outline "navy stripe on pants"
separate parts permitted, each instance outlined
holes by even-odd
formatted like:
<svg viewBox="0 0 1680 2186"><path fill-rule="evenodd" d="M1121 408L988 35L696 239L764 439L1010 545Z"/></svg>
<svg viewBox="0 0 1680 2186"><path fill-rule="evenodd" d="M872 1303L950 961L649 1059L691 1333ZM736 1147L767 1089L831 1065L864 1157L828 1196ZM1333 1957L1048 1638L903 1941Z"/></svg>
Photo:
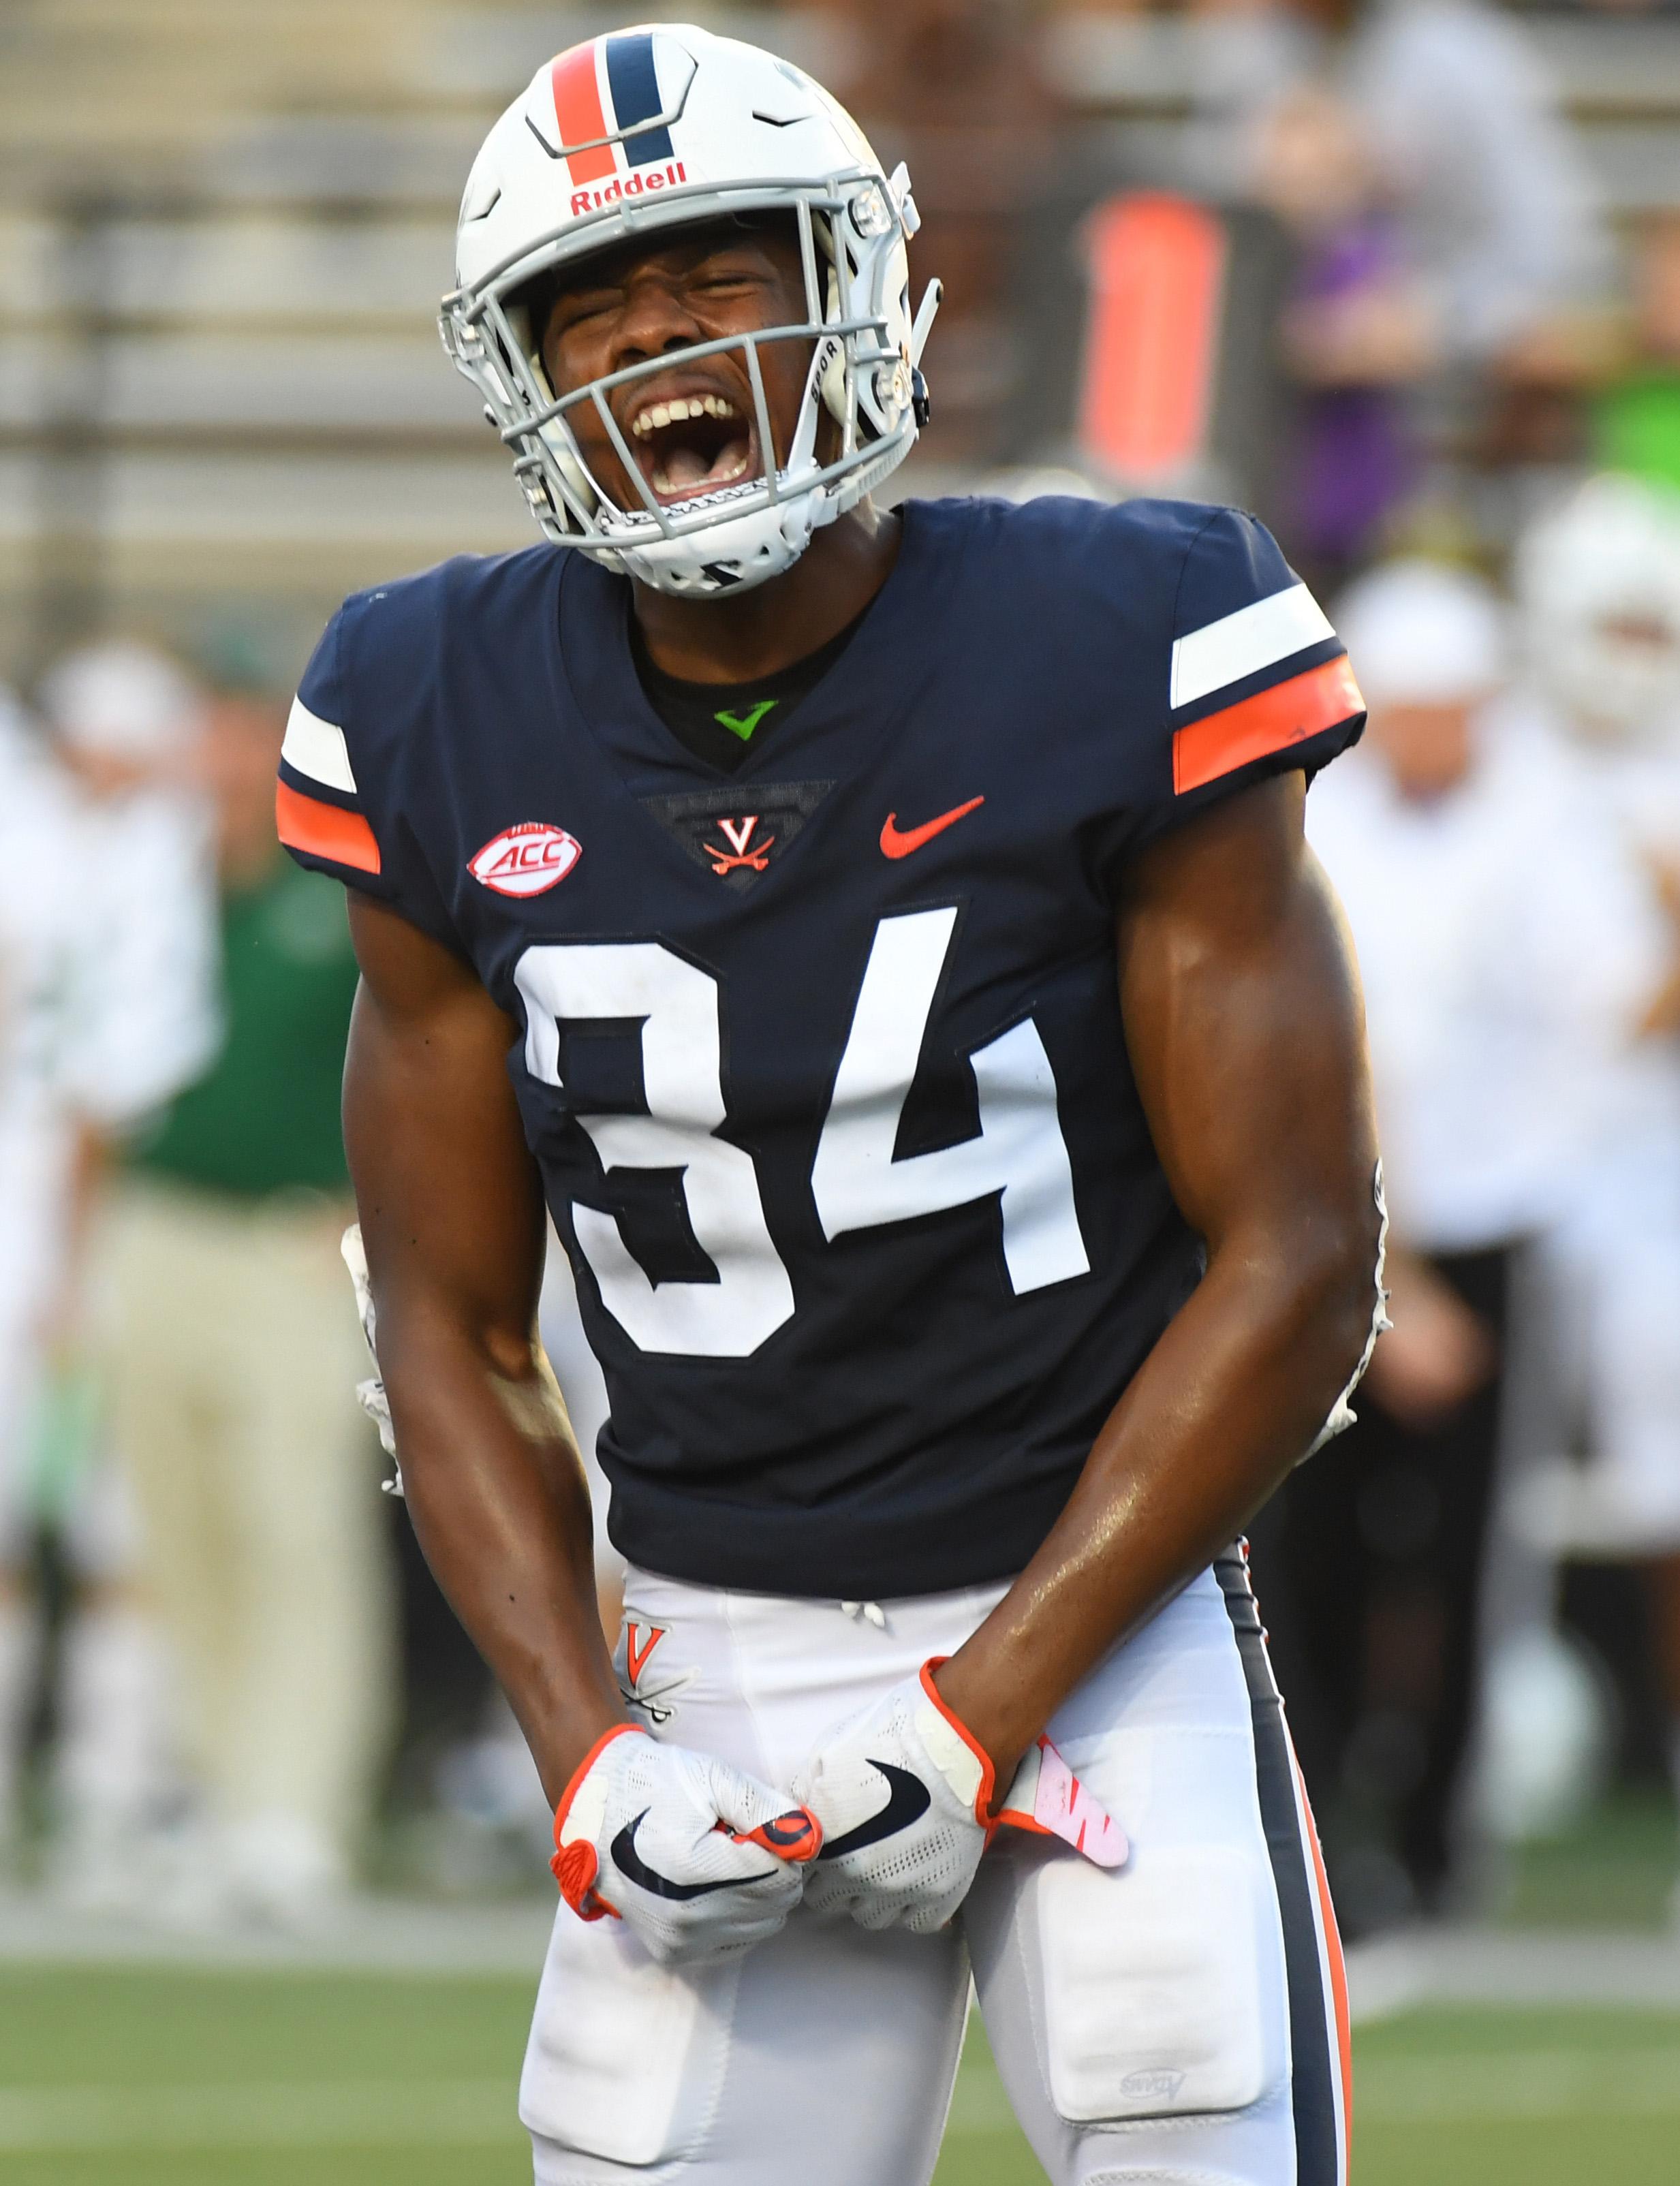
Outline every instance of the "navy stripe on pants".
<svg viewBox="0 0 1680 2186"><path fill-rule="evenodd" d="M1296 2148L1296 2186L1339 2186L1341 2172L1335 2089L1340 2060L1332 2054L1332 2005L1325 1993L1314 1911L1315 1886L1296 1802L1293 1760L1280 1695L1273 1674L1257 1603L1249 1582L1246 1543L1217 1560L1215 1569L1237 1641L1252 1711L1259 1806L1279 1897L1285 1946L1290 2021L1293 2110Z"/></svg>

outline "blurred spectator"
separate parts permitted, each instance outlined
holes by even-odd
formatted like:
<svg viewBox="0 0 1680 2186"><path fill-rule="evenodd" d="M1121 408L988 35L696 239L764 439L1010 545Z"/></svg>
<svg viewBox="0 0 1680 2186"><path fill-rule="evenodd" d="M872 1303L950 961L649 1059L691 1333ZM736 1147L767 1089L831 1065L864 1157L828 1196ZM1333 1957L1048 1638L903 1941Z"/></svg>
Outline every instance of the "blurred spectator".
<svg viewBox="0 0 1680 2186"><path fill-rule="evenodd" d="M1489 591L1471 576L1414 561L1386 566L1353 588L1337 618L1372 709L1365 745L1309 799L1308 833L1347 906L1362 967L1394 1229L1390 1258L1393 1331L1380 1341L1358 1402L1358 1426L1291 1478L1272 1517L1267 1613L1345 1920L1353 1934L1443 1903L1453 1869L1455 1796L1475 1698L1477 1592L1502 1413L1504 1342L1515 1256L1557 1219L1565 1187L1593 1139L1598 1057L1621 1044L1650 971L1644 903L1576 769L1509 694L1504 618Z"/></svg>
<svg viewBox="0 0 1680 2186"><path fill-rule="evenodd" d="M172 1102L139 1146L113 1223L111 1266L116 1302L115 1420L140 1501L150 1570L181 1662L184 1744L208 1803L209 1836L192 1881L208 1910L305 1920L342 1889L383 1753L387 1606L378 1517L378 1467L354 1399L365 1358L338 1245L349 1211L338 1094L356 973L341 889L291 866L274 840L272 790L283 716L266 692L228 681L210 698L204 765L217 815L225 1038L210 1069Z"/></svg>
<svg viewBox="0 0 1680 2186"><path fill-rule="evenodd" d="M1263 126L1256 154L1255 188L1260 201L1280 220L1296 244L1296 270L1280 334L1288 368L1300 392L1281 525L1293 559L1320 593L1337 588L1373 548L1385 519L1416 485L1420 460L1418 429L1408 394L1439 360L1439 333L1431 307L1405 256L1394 218L1380 202L1378 169L1354 109L1324 84L1302 84L1279 100Z"/></svg>
<svg viewBox="0 0 1680 2186"><path fill-rule="evenodd" d="M1226 171L1204 177L1213 188L1253 193L1269 115L1309 77L1337 69L1386 204L1397 217L1408 259L1420 271L1444 359L1481 367L1520 353L1560 313L1601 300L1610 268L1599 195L1537 52L1519 22L1489 0L1376 0L1363 8L1347 0L1201 0L1201 38L1249 56L1246 67L1212 70L1204 96L1216 103L1231 152Z"/></svg>
<svg viewBox="0 0 1680 2186"><path fill-rule="evenodd" d="M43 680L40 700L54 733L50 748L8 709L0 726L0 1835L14 1819L16 1773L42 1631L27 1574L36 1537L51 1534L73 1589L58 1695L55 1874L82 1903L132 1900L145 1886L136 1859L160 1789L160 1696L153 1631L132 1592L132 1533L120 1485L103 1458L99 1392L90 1364L86 1252L114 1141L202 1067L215 1039L207 844L199 812L184 784L201 722L196 691L169 662L138 646L109 644L69 657Z"/></svg>
<svg viewBox="0 0 1680 2186"><path fill-rule="evenodd" d="M1607 465L1663 486L1680 490L1680 211L1670 210L1649 217L1638 230L1634 248L1632 352L1618 378L1599 401L1597 421L1598 454Z"/></svg>
<svg viewBox="0 0 1680 2186"><path fill-rule="evenodd" d="M1563 1341L1557 1348L1566 1429L1582 1437L1588 1462L1580 1468L1560 1460L1538 1471L1524 1508L1532 1533L1554 1553L1640 1561L1645 1565L1670 1728L1670 1769L1680 1798L1680 497L1609 474L1590 481L1525 541L1517 567L1531 677L1542 703L1578 756L1621 841L1630 873L1661 908L1660 950L1634 1041L1610 1059L1602 1131L1548 1245Z"/></svg>
<svg viewBox="0 0 1680 2186"><path fill-rule="evenodd" d="M1253 193L1260 135L1274 109L1306 85L1325 80L1336 31L1346 11L1319 8L1286 0L1187 0L1184 32L1189 49L1195 103L1183 138L1184 180L1216 202L1230 202Z"/></svg>
<svg viewBox="0 0 1680 2186"><path fill-rule="evenodd" d="M1360 15L1349 55L1349 83L1401 215L1412 255L1430 279L1436 316L1447 354L1472 364L1521 367L1526 348L1560 314L1602 301L1611 269L1599 193L1538 54L1519 21L1488 0L1383 0Z"/></svg>
<svg viewBox="0 0 1680 2186"><path fill-rule="evenodd" d="M1028 362L1009 311L1011 264L1022 244L1026 216L1042 193L1056 154L1055 104L1038 66L1031 15L1008 0L848 0L820 11L840 19L832 88L867 132L889 171L901 158L908 164L923 228L911 251L914 305L930 276L942 280L945 294L926 359L935 414L924 457L933 462L968 464L998 460L1011 452L1002 442L1004 416Z"/></svg>

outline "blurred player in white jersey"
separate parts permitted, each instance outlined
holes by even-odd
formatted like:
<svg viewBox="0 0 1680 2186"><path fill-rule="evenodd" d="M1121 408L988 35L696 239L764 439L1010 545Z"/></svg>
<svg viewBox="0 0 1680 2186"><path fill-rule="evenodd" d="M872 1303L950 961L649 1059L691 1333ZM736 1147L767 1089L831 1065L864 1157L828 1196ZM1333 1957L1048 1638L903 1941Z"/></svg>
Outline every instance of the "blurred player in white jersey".
<svg viewBox="0 0 1680 2186"><path fill-rule="evenodd" d="M1574 752L1621 844L1631 878L1648 894L1664 945L1630 1038L1608 1062L1601 1134L1548 1250L1570 1430L1586 1452L1583 1465L1557 1455L1538 1474L1521 1512L1540 1547L1568 1556L1637 1561L1645 1571L1661 1684L1670 1717L1670 1774L1680 1789L1680 502L1627 476L1592 479L1565 505L1536 525L1520 551L1518 576L1532 682L1554 727Z"/></svg>
<svg viewBox="0 0 1680 2186"><path fill-rule="evenodd" d="M1531 533L1520 553L1519 575L1532 677L1538 697L1591 782L1638 883L1666 910L1666 951L1628 1039L1608 1060L1599 1143L1554 1241L1576 1406L1587 1434L1588 1465L1556 1471L1544 1483L1549 1511L1541 1515L1555 1545L1593 1554L1652 1555L1680 1553L1680 963L1675 914L1680 905L1680 505L1628 478L1597 478Z"/></svg>
<svg viewBox="0 0 1680 2186"><path fill-rule="evenodd" d="M98 1401L87 1362L85 1263L108 1147L199 1066L215 1036L202 840L189 799L163 785L188 765L195 725L193 687L172 665L138 647L111 645L73 656L49 675L40 693L54 737L39 736L8 702L0 731L0 1835L13 1819L21 1745L38 1672L39 1623L27 1576L36 1535L51 1530L67 1559L80 1594L63 1661L57 1792L62 1831L55 1864L78 1895L98 1897L109 1886L155 1768L155 1665L149 1627L128 1595L129 1521L120 1488L98 1456Z"/></svg>
<svg viewBox="0 0 1680 2186"><path fill-rule="evenodd" d="M1368 745L1314 791L1308 834L1345 903L1366 983L1371 1045L1397 1246L1391 1264L1394 1332L1379 1349L1356 1427L1334 1467L1306 1467L1288 1483L1279 1505L1289 1595L1266 1585L1268 1619L1313 1795L1325 1807L1333 1879L1346 1919L1367 1928L1443 1904L1457 1878L1457 1790L1473 1718L1483 1545L1507 1409L1507 1340L1532 1247L1567 1215L1572 1184L1598 1141L1604 1083L1621 1057L1657 960L1644 900L1594 803L1584 768L1510 689L1506 618L1492 590L1470 574L1411 559L1380 567L1352 588L1341 609L1372 706Z"/></svg>

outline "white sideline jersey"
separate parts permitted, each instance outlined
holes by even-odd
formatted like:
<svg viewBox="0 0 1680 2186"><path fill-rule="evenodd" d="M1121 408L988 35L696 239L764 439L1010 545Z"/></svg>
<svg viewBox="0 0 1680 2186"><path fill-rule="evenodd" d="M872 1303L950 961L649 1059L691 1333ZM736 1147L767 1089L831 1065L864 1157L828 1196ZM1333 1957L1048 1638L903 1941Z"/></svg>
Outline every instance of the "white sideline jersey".
<svg viewBox="0 0 1680 2186"><path fill-rule="evenodd" d="M1637 1554L1680 1548L1680 1043L1669 1035L1626 1040L1602 1059L1603 1087L1595 1142L1572 1173L1566 1204L1546 1240L1546 1261L1559 1320L1557 1364L1563 1398L1586 1443L1589 1502L1571 1537ZM1680 879L1680 739L1672 728L1666 739L1632 748L1578 743L1576 765L1598 796L1603 822L1616 834L1629 884L1647 896L1660 867ZM1680 931L1663 921L1648 979L1650 990L1680 945Z"/></svg>
<svg viewBox="0 0 1680 2186"><path fill-rule="evenodd" d="M1056 1839L1000 1832L953 1924L934 1935L871 1931L798 1909L781 1933L735 1961L699 1968L662 1967L613 1919L586 1925L563 1905L556 1920L523 2077L520 2114L532 2133L538 2186L927 2186L938 2155L966 2023L971 1972L1009 2098L1054 2186L1136 2180L1167 2186L1345 2186L1348 2113L1346 1991L1328 1893L1241 1555L1233 1550L1092 1673L1050 1721L1053 1743L1131 1840L1127 1864L1104 1871ZM832 1724L964 1640L1000 1598L999 1585L865 1606L731 1591L652 1575L631 1567L616 1663L632 1717L658 1738L714 1754L774 1785L786 1785Z"/></svg>
<svg viewBox="0 0 1680 2186"><path fill-rule="evenodd" d="M1517 701L1500 699L1479 717L1477 764L1462 787L1426 804L1402 799L1375 750L1359 751L1316 783L1307 806L1307 833L1346 908L1362 971L1389 1202L1408 1240L1425 1250L1472 1250L1545 1230L1565 1210L1571 1182L1605 1130L1610 1079L1628 1049L1630 1029L1659 972L1661 945L1647 889L1638 882L1585 768Z"/></svg>
<svg viewBox="0 0 1680 2186"><path fill-rule="evenodd" d="M92 805L36 741L13 703L0 692L0 1544L14 1513L16 1446L36 1375L39 1318L59 1278L75 1129L79 1121L119 1132L191 1079L210 1059L216 1037L215 917L205 828L192 811L172 799L142 796L107 808Z"/></svg>

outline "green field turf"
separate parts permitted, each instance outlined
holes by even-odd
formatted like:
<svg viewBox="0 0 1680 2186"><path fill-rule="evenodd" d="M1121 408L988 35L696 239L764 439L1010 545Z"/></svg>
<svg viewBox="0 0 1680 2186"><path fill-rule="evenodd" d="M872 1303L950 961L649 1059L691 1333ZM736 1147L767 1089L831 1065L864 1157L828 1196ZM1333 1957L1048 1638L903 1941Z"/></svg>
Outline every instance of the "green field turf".
<svg viewBox="0 0 1680 2186"><path fill-rule="evenodd" d="M0 1970L0 2186L523 2186L529 2167L512 2114L513 2083L530 1998L522 1981L13 1967ZM1680 2017L1640 2012L1427 2010L1369 2028L1358 2036L1355 2186L1668 2186L1680 2175ZM1040 2186L1041 2176L1010 2118L982 2039L971 2041L937 2186Z"/></svg>

